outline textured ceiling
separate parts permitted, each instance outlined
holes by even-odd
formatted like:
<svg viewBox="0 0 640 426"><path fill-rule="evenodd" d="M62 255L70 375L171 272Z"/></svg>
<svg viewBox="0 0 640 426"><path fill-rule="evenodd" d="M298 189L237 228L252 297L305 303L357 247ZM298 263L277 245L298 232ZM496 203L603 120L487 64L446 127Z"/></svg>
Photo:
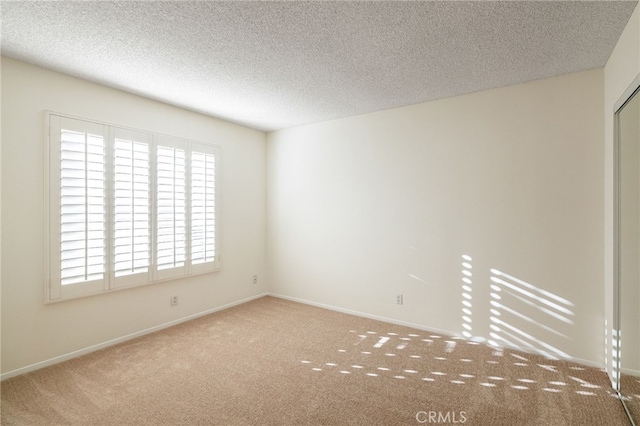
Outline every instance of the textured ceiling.
<svg viewBox="0 0 640 426"><path fill-rule="evenodd" d="M523 1L373 2L227 2L201 1L141 2L127 1L49 2L1 1L1 6L3 55L266 131L403 106L603 66L638 1L540 2Z"/></svg>

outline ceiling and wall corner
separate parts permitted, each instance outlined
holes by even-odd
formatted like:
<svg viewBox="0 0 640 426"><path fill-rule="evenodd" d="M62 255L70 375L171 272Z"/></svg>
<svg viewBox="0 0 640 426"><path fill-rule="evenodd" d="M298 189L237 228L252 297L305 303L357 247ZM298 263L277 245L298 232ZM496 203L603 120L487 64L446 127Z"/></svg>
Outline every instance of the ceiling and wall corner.
<svg viewBox="0 0 640 426"><path fill-rule="evenodd" d="M377 111L560 75L604 66L637 1L566 2L562 1L394 2L113 2L36 2L2 2L2 55L265 131L269 131Z"/></svg>

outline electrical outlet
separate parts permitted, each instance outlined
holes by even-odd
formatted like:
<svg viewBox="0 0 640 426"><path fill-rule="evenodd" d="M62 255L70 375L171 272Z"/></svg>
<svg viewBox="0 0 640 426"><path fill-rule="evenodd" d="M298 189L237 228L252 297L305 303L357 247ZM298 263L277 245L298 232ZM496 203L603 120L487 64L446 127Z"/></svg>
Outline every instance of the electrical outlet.
<svg viewBox="0 0 640 426"><path fill-rule="evenodd" d="M397 294L396 303L399 305L403 305L403 294L399 294L401 293Z"/></svg>
<svg viewBox="0 0 640 426"><path fill-rule="evenodd" d="M171 296L170 301L170 305L172 306L176 306L178 303L178 297L177 295L175 296Z"/></svg>
<svg viewBox="0 0 640 426"><path fill-rule="evenodd" d="M258 276L257 275L253 275L253 284L257 284L258 280Z"/></svg>

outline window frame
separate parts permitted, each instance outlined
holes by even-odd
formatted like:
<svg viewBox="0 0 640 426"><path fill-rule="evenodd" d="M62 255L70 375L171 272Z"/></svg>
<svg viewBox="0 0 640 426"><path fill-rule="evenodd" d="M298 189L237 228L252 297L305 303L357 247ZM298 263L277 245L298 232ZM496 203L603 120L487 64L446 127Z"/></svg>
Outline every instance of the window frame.
<svg viewBox="0 0 640 426"><path fill-rule="evenodd" d="M159 133L51 111L45 111L44 118L45 137L44 174L44 254L45 265L44 304L52 303L180 279L220 271L220 158L221 146L217 145ZM105 149L104 195L105 211L104 228L105 242L103 279L62 285L61 278L62 260L61 236L62 232L61 213L62 184L60 180L61 172L61 139L62 123L66 120L71 120L78 130L82 127L90 129L103 129L97 133L103 136ZM116 135L138 135L142 140L131 139L132 143L148 144L149 160L149 204L148 271L115 277L115 183L116 179L115 166L116 139L123 139ZM157 263L157 217L158 189L157 182L158 162L157 151L159 146L184 149L185 174L184 178L185 200L184 218L185 234L185 258L183 266L159 270ZM191 180L192 156L193 152L213 156L212 188L213 216L205 216L209 220L213 220L213 242L206 247L213 248L213 261L192 264L192 255L191 227L195 223L191 206L197 202L191 197ZM212 201L205 195L205 203Z"/></svg>

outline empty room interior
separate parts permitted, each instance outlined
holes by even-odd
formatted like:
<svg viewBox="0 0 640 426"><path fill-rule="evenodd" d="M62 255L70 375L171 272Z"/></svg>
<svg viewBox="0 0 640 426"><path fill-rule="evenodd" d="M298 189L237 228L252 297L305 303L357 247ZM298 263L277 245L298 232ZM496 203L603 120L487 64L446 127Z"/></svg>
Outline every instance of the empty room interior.
<svg viewBox="0 0 640 426"><path fill-rule="evenodd" d="M82 424L189 425L413 424L530 425L640 424L640 94L640 8L637 1L181 2L57 2L5 1L1 2L1 259L1 423L8 425Z"/></svg>

